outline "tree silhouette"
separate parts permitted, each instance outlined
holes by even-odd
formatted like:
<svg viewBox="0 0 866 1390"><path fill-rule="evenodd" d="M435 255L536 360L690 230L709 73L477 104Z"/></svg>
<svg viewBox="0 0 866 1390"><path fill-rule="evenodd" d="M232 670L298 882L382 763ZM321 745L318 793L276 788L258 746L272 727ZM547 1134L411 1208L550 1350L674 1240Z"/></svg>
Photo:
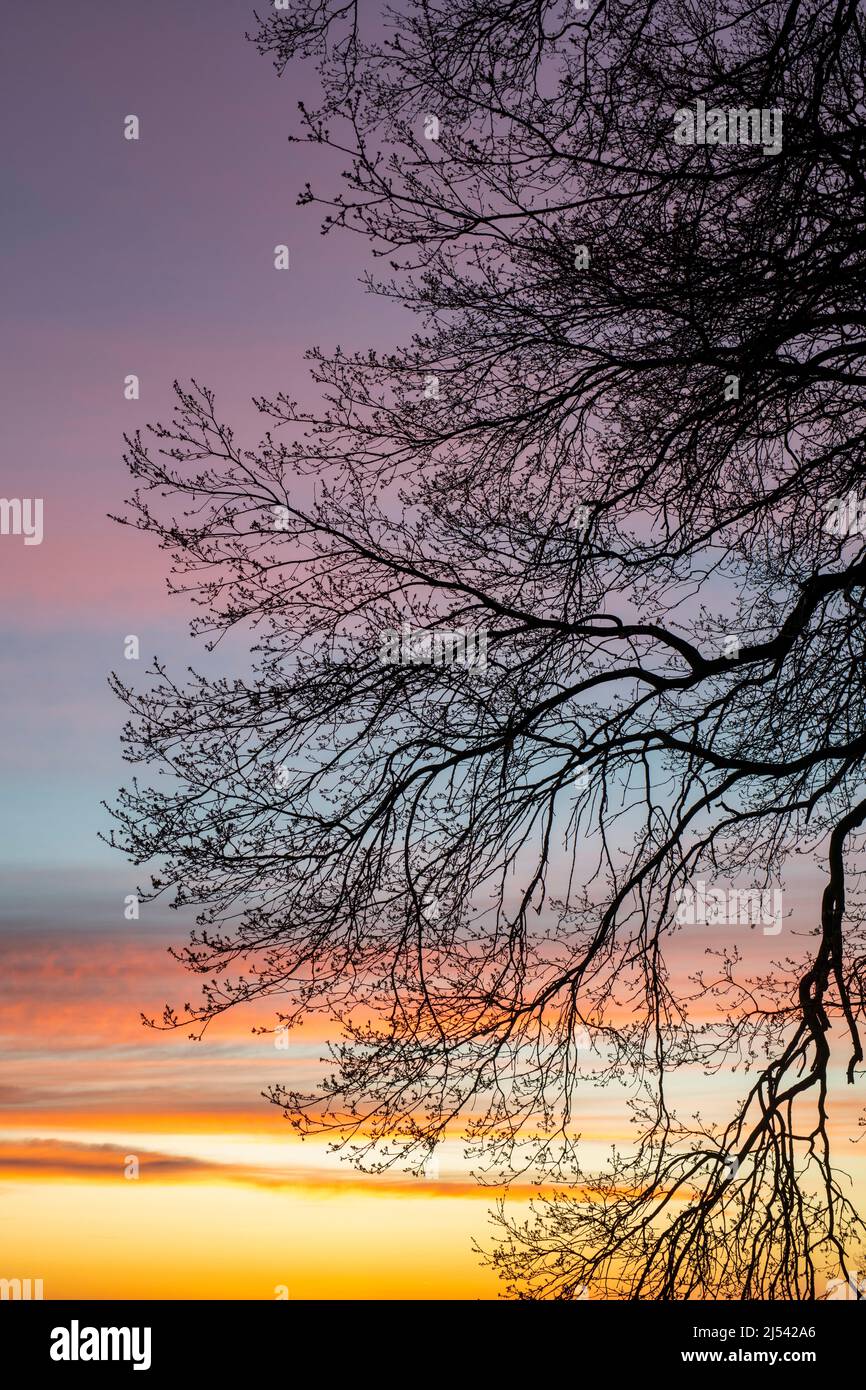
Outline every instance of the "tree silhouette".
<svg viewBox="0 0 866 1390"><path fill-rule="evenodd" d="M526 1224L500 1206L490 1258L517 1297L817 1297L822 1275L850 1276L863 1227L831 1152L830 1091L862 1076L865 957L858 865L866 816L864 686L866 554L856 508L866 440L864 21L852 0L544 4L541 0L421 0L366 19L341 0L296 1L258 21L252 40L277 63L316 62L322 99L301 109L298 139L342 151L348 168L335 196L307 186L299 201L323 206L323 230L360 233L382 265L368 287L420 317L409 347L389 353L309 352L322 409L308 413L287 396L256 400L266 431L258 448L241 447L204 386L179 387L173 421L127 441L136 488L125 523L154 532L173 557L174 586L202 606L193 628L213 644L235 627L255 633L251 678L175 680L161 664L146 692L113 683L129 710L125 756L168 775L120 794L114 840L137 862L162 861L151 891L199 908L199 927L180 956L204 981L201 1002L161 1022L200 1028L238 1004L268 1005L271 1028L323 1013L339 1038L319 1093L270 1092L301 1132L328 1132L363 1165L422 1164L448 1128L465 1133L481 1177L547 1183ZM769 894L797 855L813 861L814 915L802 870L771 963L752 948L762 935L709 930L707 960L686 983L671 962L688 893L700 882ZM599 1081L629 1097L636 1131L601 1172L588 1170L578 1146L581 1095ZM743 1091L729 1118L683 1114L677 1076L741 1074ZM681 111L734 112L740 143L680 143ZM486 635L486 662L447 660L453 632ZM756 139L765 112L777 113L780 149Z"/></svg>

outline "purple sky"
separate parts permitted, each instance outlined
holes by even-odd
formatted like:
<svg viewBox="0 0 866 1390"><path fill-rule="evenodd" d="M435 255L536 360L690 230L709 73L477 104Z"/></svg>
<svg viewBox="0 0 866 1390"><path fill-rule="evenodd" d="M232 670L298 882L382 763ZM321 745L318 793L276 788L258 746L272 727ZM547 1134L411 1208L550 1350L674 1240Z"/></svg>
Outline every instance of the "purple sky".
<svg viewBox="0 0 866 1390"><path fill-rule="evenodd" d="M408 337L410 326L357 285L366 250L355 237L320 237L320 211L294 205L305 178L333 190L340 161L317 150L287 144L302 91L294 72L281 77L243 36L253 26L252 2L213 0L206 6L169 0L81 0L73 7L20 6L4 37L3 72L5 308L2 497L44 497L44 542L25 548L22 537L0 536L3 595L2 679L6 699L2 863L94 864L113 874L121 865L95 838L104 817L97 803L124 779L117 738L122 715L105 684L107 670L120 665L124 634L141 636L141 675L154 652L183 664L207 661L185 641L187 610L164 599L165 558L149 540L111 524L105 513L121 509L129 478L122 463L122 433L169 414L172 379L194 377L214 388L224 415L252 444L259 434L249 398L282 390L308 397L302 350L315 342L353 347ZM123 378L132 371L141 377L141 401L123 401ZM284 241L291 248L292 270L274 271L273 246ZM137 143L122 138L125 115L139 115L142 135Z"/></svg>

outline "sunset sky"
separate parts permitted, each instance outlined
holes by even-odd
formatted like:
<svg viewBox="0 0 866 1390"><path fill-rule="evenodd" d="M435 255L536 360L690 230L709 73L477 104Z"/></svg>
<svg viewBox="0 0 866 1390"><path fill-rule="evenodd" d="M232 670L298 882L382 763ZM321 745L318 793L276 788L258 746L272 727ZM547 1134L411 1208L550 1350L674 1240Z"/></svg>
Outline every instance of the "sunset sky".
<svg viewBox="0 0 866 1390"><path fill-rule="evenodd" d="M120 709L108 690L107 673L123 667L123 638L140 636L142 676L152 656L216 673L244 656L242 645L208 655L187 637L188 609L165 594L166 559L149 540L109 521L129 492L121 436L170 412L172 379L193 377L213 388L226 417L258 438L252 394L309 393L302 351L314 343L358 348L407 339L412 325L358 286L365 249L350 237L321 239L317 210L295 208L296 193L314 169L310 152L286 143L300 91L295 75L279 77L244 39L252 4L217 0L206 6L83 0L61 15L51 7L22 6L4 45L6 192L3 496L44 497L46 538L40 547L2 539L4 736L0 930L0 1276L43 1278L46 1297L272 1298L280 1285L293 1297L497 1297L498 1283L471 1248L485 1237L491 1194L470 1181L457 1135L445 1144L437 1174L363 1178L318 1143L300 1143L261 1091L275 1082L316 1082L326 1038L308 1029L293 1035L288 1052L250 1031L263 1017L231 1016L200 1042L142 1028L140 1016L195 996L196 987L165 949L183 940L183 924L160 906L126 923L123 901L141 879L97 838L109 823L102 807L129 774L119 756ZM579 1108L588 1154L600 1157L628 1134L622 1097L590 1086ZM677 968L688 975L706 943L693 931L678 946ZM794 916L801 929L814 919L820 885L813 876ZM842 1096L833 1123L855 1136L860 1105ZM291 248L292 271L275 273L272 248L283 241ZM866 1187L866 1145L843 1165ZM133 371L141 378L141 401L124 401L123 379ZM141 117L140 142L122 139L128 112ZM681 1087L699 1105L707 1081L694 1076ZM715 1080L716 1095L740 1093L740 1077ZM752 936L753 950L768 960L778 945ZM130 1155L139 1159L138 1179L123 1176ZM319 157L326 182L338 166Z"/></svg>
<svg viewBox="0 0 866 1390"><path fill-rule="evenodd" d="M496 1282L471 1252L472 1235L483 1235L490 1196L467 1184L456 1143L434 1179L363 1180L317 1145L300 1145L260 1091L290 1074L317 1077L322 1038L298 1036L288 1053L250 1035L251 1019L233 1020L202 1044L143 1030L139 1016L196 990L165 950L183 931L163 910L124 922L122 901L139 880L96 837L108 824L100 805L124 780L118 742L122 716L105 683L130 632L141 637L142 672L152 656L217 666L186 640L189 612L165 596L165 559L149 541L110 522L128 493L122 435L169 411L172 379L194 376L214 388L228 416L257 435L252 393L306 392L305 346L344 339L350 311L364 346L389 332L389 312L358 288L362 248L320 236L318 214L294 207L310 156L286 144L300 90L244 42L253 7L220 0L203 9L161 0L144 7L86 0L63 20L38 6L22 9L3 49L6 152L3 496L43 496L46 538L38 548L8 536L0 547L4 601L2 658L5 705L0 1016L4 1065L0 1106L0 1274L43 1277L46 1297L272 1297L280 1284L293 1296L495 1296ZM273 270L273 246L291 247L292 271L282 277ZM141 401L124 401L123 379L131 371L141 378ZM142 120L138 144L121 138L125 115ZM124 1179L124 1158L140 1155L140 1179Z"/></svg>

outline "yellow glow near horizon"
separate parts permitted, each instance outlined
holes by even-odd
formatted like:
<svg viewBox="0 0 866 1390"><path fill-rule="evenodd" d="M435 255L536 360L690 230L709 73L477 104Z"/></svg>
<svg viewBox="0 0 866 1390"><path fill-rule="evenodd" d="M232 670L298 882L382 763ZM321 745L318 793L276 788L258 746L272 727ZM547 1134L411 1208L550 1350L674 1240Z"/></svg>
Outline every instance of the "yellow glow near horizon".
<svg viewBox="0 0 866 1390"><path fill-rule="evenodd" d="M502 1290L497 1277L482 1267L471 1247L473 1237L484 1240L488 1229L484 1204L449 1197L399 1196L303 1185L272 1190L215 1181L175 1184L117 1179L111 1182L28 1181L0 1183L3 1247L1 1276L43 1278L45 1299L275 1299L278 1286L287 1286L289 1299L338 1299L497 1298Z"/></svg>

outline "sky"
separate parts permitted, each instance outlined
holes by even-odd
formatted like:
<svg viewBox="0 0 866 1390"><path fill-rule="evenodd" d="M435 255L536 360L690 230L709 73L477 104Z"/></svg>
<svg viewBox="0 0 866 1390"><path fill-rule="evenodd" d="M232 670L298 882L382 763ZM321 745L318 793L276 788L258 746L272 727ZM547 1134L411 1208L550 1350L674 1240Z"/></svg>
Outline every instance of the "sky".
<svg viewBox="0 0 866 1390"><path fill-rule="evenodd" d="M176 0L81 0L61 17L45 6L20 6L2 49L3 199L2 496L43 498L45 539L37 546L0 536L4 719L0 934L4 1079L0 1091L0 1277L43 1278L46 1297L272 1297L283 1287L291 1297L494 1296L496 1283L470 1250L489 1205L459 1172L397 1182L362 1180L319 1147L290 1140L288 1125L260 1092L291 1072L315 1077L323 1039L293 1041L290 1053L274 1054L273 1039L251 1039L248 1018L203 1044L144 1030L139 1017L189 988L165 949L183 933L161 910L138 923L123 921L123 897L136 887L135 872L97 839L109 822L100 805L125 779L118 739L122 719L106 675L124 667L124 636L140 637L142 671L153 656L208 669L209 656L187 639L188 610L165 595L165 558L149 540L109 521L128 495L122 435L170 413L172 380L194 378L210 386L238 431L259 438L251 395L308 391L304 348L346 340L347 321L355 321L360 347L398 331L393 313L360 288L361 248L320 235L318 213L294 206L304 179L330 174L325 157L287 144L301 90L296 76L281 78L243 37L252 24L252 4L215 0L205 8ZM290 246L290 271L274 271L274 246ZM140 400L124 400L124 378L139 375ZM140 117L140 140L122 138L128 114ZM139 1157L139 1177L124 1177L130 1153Z"/></svg>
<svg viewBox="0 0 866 1390"><path fill-rule="evenodd" d="M108 671L124 668L124 637L140 637L142 673L152 657L216 672L243 655L222 647L210 657L187 637L188 609L165 594L166 559L149 540L110 521L128 494L122 435L169 414L173 378L205 382L239 433L259 437L250 397L285 390L302 400L310 390L302 352L315 343L360 348L406 339L407 323L357 284L365 263L357 238L320 237L318 211L294 206L306 178L334 184L329 156L286 143L302 88L295 73L279 76L243 37L252 22L252 4L214 0L206 7L177 0L79 0L72 7L19 6L2 51L3 159L2 496L44 499L44 541L0 535L3 723L0 936L0 1277L42 1278L46 1298L496 1297L497 1282L471 1249L485 1235L490 1194L469 1182L457 1138L446 1141L437 1168L420 1177L363 1178L315 1142L301 1145L261 1092L277 1081L315 1082L326 1038L305 1029L280 1053L271 1038L252 1037L250 1017L225 1019L203 1042L143 1029L140 1018L190 994L186 976L166 947L183 939L182 925L162 908L127 923L122 908L137 875L97 838L109 823L101 805L125 779L118 743L123 714L107 688ZM596 1087L581 1099L582 1130L599 1155L626 1134L622 1103ZM290 246L291 270L275 272L272 251L280 242ZM139 375L140 400L124 400L124 378ZM128 114L140 117L140 140L122 138Z"/></svg>

